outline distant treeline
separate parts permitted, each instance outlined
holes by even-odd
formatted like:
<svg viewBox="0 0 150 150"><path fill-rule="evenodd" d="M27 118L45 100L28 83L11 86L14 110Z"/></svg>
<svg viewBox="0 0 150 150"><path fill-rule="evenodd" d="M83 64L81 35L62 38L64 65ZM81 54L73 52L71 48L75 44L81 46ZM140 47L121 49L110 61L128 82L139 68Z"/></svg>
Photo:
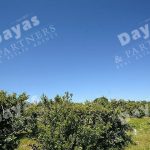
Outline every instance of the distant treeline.
<svg viewBox="0 0 150 150"><path fill-rule="evenodd" d="M87 101L84 103L74 103L72 100L72 95L67 92L62 96L57 95L54 99L49 99L47 96L43 95L40 102L36 103L31 103L27 102L29 97L27 94L23 93L19 95L15 93L9 94L4 91L0 91L0 150L13 150L17 148L21 140L25 138L31 139L35 143L29 145L31 149L36 150L123 150L128 144L132 142L131 137L128 133L128 131L132 131L132 129L125 120L127 116L128 117L140 117L149 116L150 108L150 102L142 101L141 102L120 100L113 100L109 101L108 99L104 97L98 98L92 101Z"/></svg>
<svg viewBox="0 0 150 150"><path fill-rule="evenodd" d="M120 114L126 117L138 117L136 118L149 117L150 115L150 101L139 101L123 100L124 99L118 100L114 99L109 101L107 98L103 97L100 98L98 98L93 101L93 102L98 104L108 109L118 110L118 112L122 113Z"/></svg>

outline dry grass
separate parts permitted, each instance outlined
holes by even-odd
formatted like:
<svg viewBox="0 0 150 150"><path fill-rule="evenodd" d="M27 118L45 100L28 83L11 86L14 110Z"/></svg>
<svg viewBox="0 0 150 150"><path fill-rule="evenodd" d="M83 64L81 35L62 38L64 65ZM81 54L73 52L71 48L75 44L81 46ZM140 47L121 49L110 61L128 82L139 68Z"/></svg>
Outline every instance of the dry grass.
<svg viewBox="0 0 150 150"><path fill-rule="evenodd" d="M32 148L28 145L36 144L38 143L34 140L26 138L25 138L21 140L19 145L17 149L18 150L32 150Z"/></svg>
<svg viewBox="0 0 150 150"><path fill-rule="evenodd" d="M150 118L144 118L140 119L134 118L135 119L130 119L129 122L137 131L136 136L135 133L131 133L133 134L133 139L135 143L135 145L131 145L127 148L125 149L128 150L150 150Z"/></svg>

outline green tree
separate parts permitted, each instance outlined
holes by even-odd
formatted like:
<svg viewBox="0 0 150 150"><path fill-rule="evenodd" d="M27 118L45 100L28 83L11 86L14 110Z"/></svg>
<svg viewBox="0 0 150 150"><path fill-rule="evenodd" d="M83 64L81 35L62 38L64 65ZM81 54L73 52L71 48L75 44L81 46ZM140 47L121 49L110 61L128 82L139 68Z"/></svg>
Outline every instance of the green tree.
<svg viewBox="0 0 150 150"><path fill-rule="evenodd" d="M14 150L18 143L18 138L23 134L22 132L24 127L24 123L22 119L22 118L24 111L25 102L28 98L28 96L24 93L18 96L15 93L11 94L6 94L8 93L4 91L0 91L0 149L3 150Z"/></svg>
<svg viewBox="0 0 150 150"><path fill-rule="evenodd" d="M62 97L58 96L54 100L50 100L46 97L43 98L43 102L40 106L41 117L37 120L39 120L38 124L39 132L38 139L41 144L43 149L52 150L94 150L92 149L99 150L113 150L111 149L122 150L130 141L131 143L131 139L126 132L130 129L129 128L128 124L123 124L119 118L117 113L115 111L109 110L100 105L97 105L97 103L75 104L70 101L71 97L72 96L66 95Z"/></svg>

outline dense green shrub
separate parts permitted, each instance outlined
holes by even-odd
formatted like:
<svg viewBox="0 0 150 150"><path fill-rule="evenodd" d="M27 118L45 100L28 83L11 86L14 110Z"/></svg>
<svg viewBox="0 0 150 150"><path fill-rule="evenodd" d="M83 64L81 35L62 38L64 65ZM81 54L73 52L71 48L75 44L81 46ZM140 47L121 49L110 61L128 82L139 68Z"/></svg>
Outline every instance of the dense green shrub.
<svg viewBox="0 0 150 150"><path fill-rule="evenodd" d="M109 101L108 99L104 97L98 98L91 102L79 103L72 103L72 94L67 93L63 96L58 95L53 99L49 99L45 96L42 96L40 103L27 103L28 96L24 93L20 95L14 94L8 94L4 91L0 91L0 150L14 150L18 144L21 139L31 139L31 141L34 141L33 146L29 141L31 149L50 150L123 150L126 145L131 142L131 137L126 133L131 129L128 124L124 121L125 117L136 117L140 118L145 116L149 116L150 102L142 101L137 101L113 100Z"/></svg>
<svg viewBox="0 0 150 150"><path fill-rule="evenodd" d="M43 102L40 107L41 107L41 116L39 119L39 127L38 125L40 131L38 137L43 146L43 149L50 150L112 150L110 149L122 150L131 140L127 133L129 126L126 124L122 124L121 120L119 119L118 114L114 111L105 109L105 108L95 103L77 104L71 103L68 94L63 97L57 96L54 101L48 100L45 96Z"/></svg>
<svg viewBox="0 0 150 150"><path fill-rule="evenodd" d="M23 129L24 131L24 119L23 115L25 102L28 98L28 96L24 93L18 96L14 93L15 94L7 94L6 92L2 91L0 91L0 149L3 150L14 150L14 149L17 145L19 141L18 139L24 134Z"/></svg>

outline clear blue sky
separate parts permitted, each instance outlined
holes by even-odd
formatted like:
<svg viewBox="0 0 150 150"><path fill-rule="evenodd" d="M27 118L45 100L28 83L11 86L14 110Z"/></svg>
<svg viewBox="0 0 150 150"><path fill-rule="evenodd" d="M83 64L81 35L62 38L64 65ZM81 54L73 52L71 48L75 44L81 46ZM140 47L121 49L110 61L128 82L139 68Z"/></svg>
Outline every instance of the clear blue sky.
<svg viewBox="0 0 150 150"><path fill-rule="evenodd" d="M40 26L51 24L55 25L58 34L57 38L46 43L39 47L24 53L10 60L0 64L0 89L6 90L10 92L15 92L20 93L24 91L32 96L35 95L39 96L44 93L51 97L55 96L57 94L62 94L66 91L73 93L75 101L83 101L87 99L91 99L102 96L106 96L109 98L122 98L135 100L142 99L150 100L150 55L147 56L126 66L121 69L116 69L114 62L114 56L123 50L117 38L117 34L126 31L130 31L130 30L138 27L139 23L150 17L150 0L66 0L0 0L0 34L19 18L27 14L32 14L37 15L41 22Z"/></svg>

